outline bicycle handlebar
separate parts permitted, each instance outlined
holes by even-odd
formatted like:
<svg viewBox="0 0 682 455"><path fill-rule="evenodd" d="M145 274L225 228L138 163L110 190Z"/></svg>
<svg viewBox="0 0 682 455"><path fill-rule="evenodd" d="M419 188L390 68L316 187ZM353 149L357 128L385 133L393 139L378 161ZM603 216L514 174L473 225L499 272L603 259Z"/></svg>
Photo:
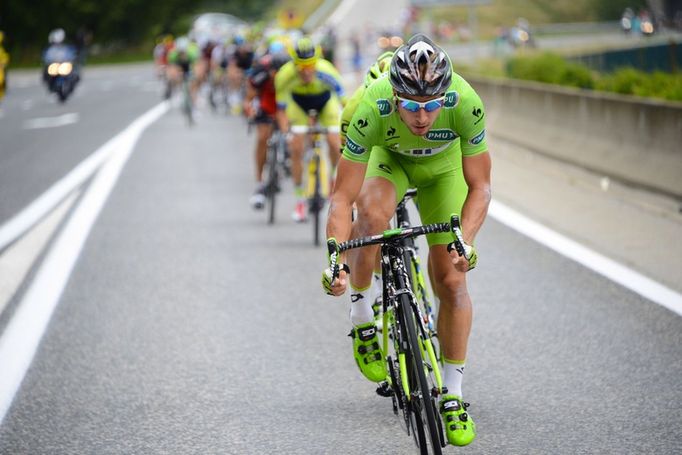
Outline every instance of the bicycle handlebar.
<svg viewBox="0 0 682 455"><path fill-rule="evenodd" d="M454 237L454 241L448 245L448 251L455 249L460 256L465 256L464 243L461 231L459 216L452 214L449 223L436 223L420 226L393 229L387 230L380 234L353 239L338 244L335 239L329 239L327 243L330 261L330 266L332 273L332 280L338 277L339 271L338 257L340 253L352 249L386 243L406 238L415 237L427 234L435 233L452 232Z"/></svg>

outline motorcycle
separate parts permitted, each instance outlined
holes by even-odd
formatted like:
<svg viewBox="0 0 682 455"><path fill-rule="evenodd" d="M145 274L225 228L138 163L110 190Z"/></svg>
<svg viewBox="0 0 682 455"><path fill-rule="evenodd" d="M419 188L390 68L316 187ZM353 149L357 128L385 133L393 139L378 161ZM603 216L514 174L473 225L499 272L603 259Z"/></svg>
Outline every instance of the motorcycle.
<svg viewBox="0 0 682 455"><path fill-rule="evenodd" d="M64 103L74 90L80 78L76 52L71 46L51 46L46 52L44 60L45 64L43 78L50 93L56 93L60 102Z"/></svg>

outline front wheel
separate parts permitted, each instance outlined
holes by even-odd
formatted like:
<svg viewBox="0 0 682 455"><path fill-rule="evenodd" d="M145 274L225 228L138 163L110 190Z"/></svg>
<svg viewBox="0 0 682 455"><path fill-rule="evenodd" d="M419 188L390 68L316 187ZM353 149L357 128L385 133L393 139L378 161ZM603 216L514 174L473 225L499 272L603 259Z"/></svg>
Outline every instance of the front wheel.
<svg viewBox="0 0 682 455"><path fill-rule="evenodd" d="M413 411L416 430L415 439L420 448L422 454L432 453L438 455L442 454L442 433L435 403L431 395L431 385L427 379L425 371L426 366L422 358L421 340L417 334L415 317L409 297L403 295L402 310L403 323L406 328L409 346L408 375L414 380L410 392L410 404ZM427 449L430 444L431 452Z"/></svg>
<svg viewBox="0 0 682 455"><path fill-rule="evenodd" d="M274 224L275 218L276 195L279 190L279 178L277 164L277 155L278 151L276 147L270 146L268 149L268 180L265 187L268 207L268 224Z"/></svg>

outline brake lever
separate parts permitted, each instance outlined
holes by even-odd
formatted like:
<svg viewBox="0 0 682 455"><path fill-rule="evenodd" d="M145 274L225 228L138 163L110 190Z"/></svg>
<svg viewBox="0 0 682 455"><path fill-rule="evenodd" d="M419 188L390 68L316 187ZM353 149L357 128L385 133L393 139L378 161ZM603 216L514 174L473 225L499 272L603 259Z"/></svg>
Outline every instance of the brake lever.
<svg viewBox="0 0 682 455"><path fill-rule="evenodd" d="M459 218L456 214L452 214L450 221L451 232L453 233L454 239L453 243L448 244L447 249L450 253L453 249L456 250L459 256L466 257L465 253L463 236L461 231Z"/></svg>

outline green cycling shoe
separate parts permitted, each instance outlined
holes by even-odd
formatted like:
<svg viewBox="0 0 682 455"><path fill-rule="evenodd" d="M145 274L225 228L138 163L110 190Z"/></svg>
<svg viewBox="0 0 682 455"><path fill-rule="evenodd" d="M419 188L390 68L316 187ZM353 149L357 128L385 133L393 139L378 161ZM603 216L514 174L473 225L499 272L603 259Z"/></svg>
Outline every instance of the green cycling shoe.
<svg viewBox="0 0 682 455"><path fill-rule="evenodd" d="M361 372L367 379L373 382L382 382L386 377L386 371L383 357L377 333L377 328L374 321L354 327L349 335L353 338L353 345L354 357Z"/></svg>
<svg viewBox="0 0 682 455"><path fill-rule="evenodd" d="M461 398L455 395L444 395L440 403L440 410L446 432L447 439L450 444L457 446L465 446L471 443L476 437L476 425L466 411L470 404L462 402Z"/></svg>

